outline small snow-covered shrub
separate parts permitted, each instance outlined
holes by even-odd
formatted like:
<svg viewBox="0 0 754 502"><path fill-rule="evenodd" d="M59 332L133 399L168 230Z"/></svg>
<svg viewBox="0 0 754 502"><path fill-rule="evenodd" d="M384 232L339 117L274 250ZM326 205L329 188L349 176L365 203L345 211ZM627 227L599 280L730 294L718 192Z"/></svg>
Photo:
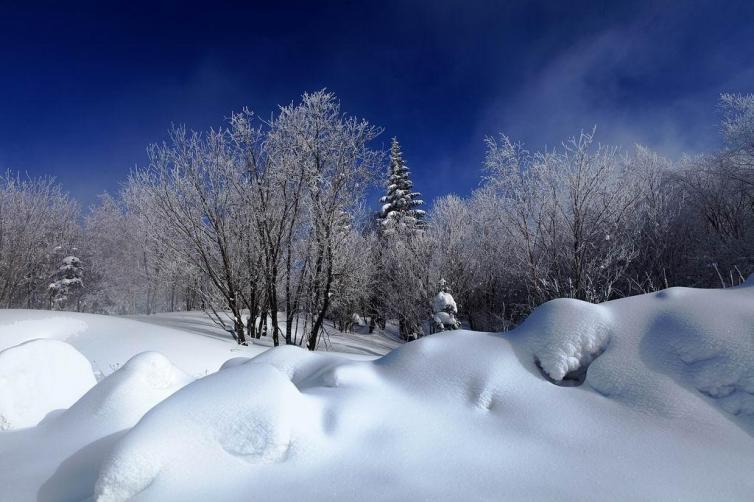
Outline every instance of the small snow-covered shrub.
<svg viewBox="0 0 754 502"><path fill-rule="evenodd" d="M601 306L573 299L557 299L549 302L536 309L520 328L537 364L545 376L557 383L563 381L569 375L585 371L592 361L604 351L610 340L610 329L607 311Z"/></svg>

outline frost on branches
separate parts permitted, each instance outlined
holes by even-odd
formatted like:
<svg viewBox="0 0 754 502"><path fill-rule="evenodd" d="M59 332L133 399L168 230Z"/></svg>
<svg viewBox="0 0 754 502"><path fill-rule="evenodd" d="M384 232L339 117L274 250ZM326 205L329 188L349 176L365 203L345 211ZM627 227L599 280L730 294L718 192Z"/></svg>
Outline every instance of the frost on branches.
<svg viewBox="0 0 754 502"><path fill-rule="evenodd" d="M380 199L382 207L378 214L378 220L383 230L388 231L393 228L421 226L426 212L417 208L423 204L420 192L412 192L413 184L410 178L410 172L405 163L397 138L393 138L390 153L390 174L388 179L387 194Z"/></svg>
<svg viewBox="0 0 754 502"><path fill-rule="evenodd" d="M405 340L417 339L423 335L422 323L428 316L428 288L425 282L427 266L429 262L429 247L423 231L426 227L424 220L425 212L417 208L423 204L419 193L412 191L413 185L398 142L394 137L391 144L389 175L386 195L380 199L382 206L376 217L378 234L374 276L375 290L372 300L372 316L379 323L388 318L398 319L400 337Z"/></svg>

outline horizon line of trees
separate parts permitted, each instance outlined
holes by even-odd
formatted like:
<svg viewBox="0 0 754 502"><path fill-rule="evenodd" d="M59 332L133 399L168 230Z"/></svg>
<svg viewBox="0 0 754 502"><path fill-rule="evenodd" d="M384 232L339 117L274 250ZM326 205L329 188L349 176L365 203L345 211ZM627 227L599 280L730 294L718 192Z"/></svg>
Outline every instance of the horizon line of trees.
<svg viewBox="0 0 754 502"><path fill-rule="evenodd" d="M723 287L738 285L754 270L754 96L723 94L720 101L723 147L718 151L670 160L640 145L629 151L596 142L594 131L583 132L555 149L531 152L505 135L487 138L483 180L469 197L442 196L425 212L396 138L387 153L371 146L383 129L342 112L335 94L324 90L306 94L265 121L248 109L232 115L223 128L200 132L174 127L167 142L149 146L149 165L132 172L118 195L103 194L82 220L80 207L52 178L24 179L8 171L0 177L0 307L65 309L114 314L203 309L241 344L269 333L276 344L284 343L316 348L327 319L345 330L355 314L369 320L370 331L394 318L404 340L424 336L438 282L446 280L458 303L458 316L474 330L500 331L518 323L537 305L559 296L599 302L676 286ZM379 181L386 187L378 213L369 212L365 199L368 188Z"/></svg>

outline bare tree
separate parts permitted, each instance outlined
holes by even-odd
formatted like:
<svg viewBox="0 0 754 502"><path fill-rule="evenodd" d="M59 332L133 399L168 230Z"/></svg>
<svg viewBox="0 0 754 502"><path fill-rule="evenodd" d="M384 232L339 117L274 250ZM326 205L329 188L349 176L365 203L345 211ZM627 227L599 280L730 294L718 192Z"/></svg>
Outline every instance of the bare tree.
<svg viewBox="0 0 754 502"><path fill-rule="evenodd" d="M379 129L364 120L344 115L335 95L325 90L304 95L300 104L283 107L271 126L270 139L270 155L274 155L273 165L290 174L291 169L299 176L291 189L292 195L288 217L293 218L302 210L307 256L304 260L308 286L307 296L312 322L306 347L315 350L319 333L330 306L333 285L339 273L337 256L345 249L354 213L359 206L363 192L372 177L381 154L369 148L370 142L380 133ZM288 245L295 231L290 230L279 238L286 243L286 256L290 259L292 250ZM286 281L290 279L292 269L286 262Z"/></svg>
<svg viewBox="0 0 754 502"><path fill-rule="evenodd" d="M156 245L163 257L199 271L212 285L211 289L199 291L205 296L205 304L211 316L221 325L225 325L224 309L229 310L233 326L231 332L240 345L246 343L241 297L243 263L241 259L238 225L243 211L247 209L237 197L230 181L241 175L239 165L227 130L210 131L205 134L189 133L183 128L175 128L171 133L170 144L154 145L149 149L150 164L148 168L134 171L130 177L125 193L130 208L138 213L148 225L148 240Z"/></svg>
<svg viewBox="0 0 754 502"><path fill-rule="evenodd" d="M46 308L48 304L48 287L60 265L55 248L69 248L75 246L79 238L78 214L79 210L78 204L69 198L52 178L25 179L6 171L0 178L0 305L6 307Z"/></svg>

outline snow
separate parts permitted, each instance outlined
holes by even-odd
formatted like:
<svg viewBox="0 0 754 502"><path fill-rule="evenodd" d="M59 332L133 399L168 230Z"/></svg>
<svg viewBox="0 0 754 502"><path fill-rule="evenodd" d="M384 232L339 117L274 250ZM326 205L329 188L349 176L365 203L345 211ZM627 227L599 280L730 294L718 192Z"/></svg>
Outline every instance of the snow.
<svg viewBox="0 0 754 502"><path fill-rule="evenodd" d="M433 320L437 323L443 325L450 325L455 323L455 318L446 312L437 312L433 314Z"/></svg>
<svg viewBox="0 0 754 502"><path fill-rule="evenodd" d="M0 352L0 430L9 430L35 426L50 413L56 410L69 408L73 404L96 383L91 366L86 358L69 345L61 341L40 339L26 342Z"/></svg>
<svg viewBox="0 0 754 502"><path fill-rule="evenodd" d="M573 299L558 299L547 303L536 310L523 324L517 332L518 336L528 348L534 358L551 379L562 382L566 375L590 364L592 360L604 351L610 341L610 317L609 308L604 305L596 305Z"/></svg>
<svg viewBox="0 0 754 502"><path fill-rule="evenodd" d="M71 266L78 265L80 264L80 260L75 256L70 255L64 258L62 261L65 266Z"/></svg>
<svg viewBox="0 0 754 502"><path fill-rule="evenodd" d="M403 343L398 336L398 326L394 323L388 323L384 331L377 327L371 335L368 331L368 323L359 320L357 315L351 318L355 324L350 332L342 333L327 321L324 326L325 334L318 339L318 349L346 354L351 358L360 359L364 358L369 359L383 355ZM179 312L131 316L130 318L154 325L173 328L205 337L215 337L228 341L229 335L210 320L203 312L193 312ZM257 353L273 346L271 336L252 340L252 353ZM298 322L294 321L294 327L293 331L300 339L304 334L304 323L303 319ZM279 313L278 320L281 330L286 331L286 318L284 313Z"/></svg>
<svg viewBox="0 0 754 502"><path fill-rule="evenodd" d="M143 352L134 356L118 370L107 377L73 406L64 416L66 420L82 421L92 416L106 419L112 423L116 422L122 427L131 427L152 407L194 379L175 366L162 354L155 352Z"/></svg>
<svg viewBox="0 0 754 502"><path fill-rule="evenodd" d="M81 500L90 496L101 464L125 431L133 427L145 413L192 379L173 366L164 356L154 353L143 353L135 356L119 369L99 382L66 411L47 418L35 428L0 433L0 501L38 500L42 501ZM49 342L59 344L64 342Z"/></svg>
<svg viewBox="0 0 754 502"><path fill-rule="evenodd" d="M129 335L119 329L131 327L137 347L143 344L140 333L169 352L140 354L94 386L75 405L32 428L0 433L0 500L199 500L236 500L250 497L266 500L504 500L750 500L754 489L754 409L754 286L720 290L673 289L596 305L559 299L539 307L519 328L500 334L452 330L400 346L379 359L356 360L329 353L311 353L296 347L282 347L259 353L210 349L214 335L183 331L180 344L201 352L191 359L173 346L176 329L105 317L94 333L90 320L72 336L49 330L46 335L66 339L88 356L118 358ZM43 320L42 312L24 320L18 310L0 313L4 325ZM105 338L114 354L109 356L92 339Z"/></svg>
<svg viewBox="0 0 754 502"><path fill-rule="evenodd" d="M185 331L122 318L80 313L25 310L2 310L0 316L0 350L34 338L54 339L67 342L84 355L89 360L98 378L110 374L136 354L147 351L156 351L164 355L178 367L193 377L199 377L215 371L228 359L240 355L252 356L263 352L267 347L254 346L240 347L225 333L220 330L206 333L202 336L186 336Z"/></svg>
<svg viewBox="0 0 754 502"><path fill-rule="evenodd" d="M432 311L435 313L443 312L447 310L445 309L451 308L453 313L457 313L457 307L454 299L451 294L442 291L437 293L433 300L432 307Z"/></svg>

